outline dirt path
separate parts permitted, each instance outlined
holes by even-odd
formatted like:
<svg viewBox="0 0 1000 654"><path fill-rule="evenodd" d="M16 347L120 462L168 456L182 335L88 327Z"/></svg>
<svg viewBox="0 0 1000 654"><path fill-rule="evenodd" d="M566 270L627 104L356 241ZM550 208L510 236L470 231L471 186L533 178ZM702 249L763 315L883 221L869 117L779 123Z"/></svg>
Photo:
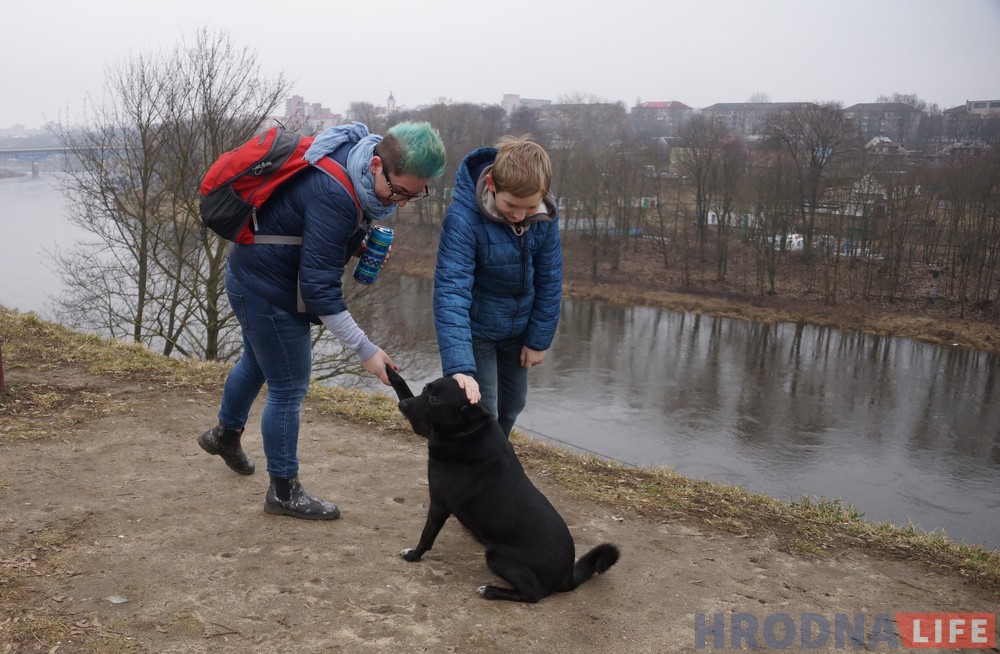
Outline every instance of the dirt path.
<svg viewBox="0 0 1000 654"><path fill-rule="evenodd" d="M679 523L656 524L624 514L614 506L579 501L547 479L543 470L527 470L566 518L580 551L604 540L619 544L624 556L615 569L575 591L530 605L483 601L474 590L492 579L479 546L451 521L422 562L406 564L397 553L416 542L426 507L425 446L420 438L321 415L313 405L307 410L300 445L303 484L312 492L342 506L341 520L316 524L262 513L266 480L259 438L249 432L244 442L260 468L252 477L240 477L197 447L195 436L214 422L218 395L129 382L111 384L68 366L55 375L8 368L7 383L43 381L63 389L98 392L129 407L120 414L91 419L50 439L0 443L0 563L20 574L0 578L0 592L17 592L29 615L0 615L1 651L290 652L695 652L697 614L711 627L717 613L725 623L725 647L731 647L731 616L750 613L762 624L770 615L786 614L799 626L802 613L820 614L834 624L837 614L864 614L866 638L879 635L877 616L902 611L996 611L996 601L986 593L912 563L884 561L855 552L820 561L779 552L767 537L740 538ZM24 626L55 617L72 628L56 636L24 637ZM758 629L755 635L765 652L777 636ZM844 651L831 639L813 651ZM801 649L797 633L791 651Z"/></svg>

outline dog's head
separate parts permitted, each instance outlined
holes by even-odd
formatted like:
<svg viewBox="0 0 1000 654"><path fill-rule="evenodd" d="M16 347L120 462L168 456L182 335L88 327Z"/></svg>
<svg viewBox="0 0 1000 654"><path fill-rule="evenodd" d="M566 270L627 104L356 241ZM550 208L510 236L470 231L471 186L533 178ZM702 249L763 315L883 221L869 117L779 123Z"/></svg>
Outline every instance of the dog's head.
<svg viewBox="0 0 1000 654"><path fill-rule="evenodd" d="M408 420L415 433L426 438L434 436L461 436L475 431L484 419L494 417L479 404L471 404L468 400L466 393L455 380L449 377L442 377L427 384L419 395L404 398L400 395L399 409Z"/></svg>

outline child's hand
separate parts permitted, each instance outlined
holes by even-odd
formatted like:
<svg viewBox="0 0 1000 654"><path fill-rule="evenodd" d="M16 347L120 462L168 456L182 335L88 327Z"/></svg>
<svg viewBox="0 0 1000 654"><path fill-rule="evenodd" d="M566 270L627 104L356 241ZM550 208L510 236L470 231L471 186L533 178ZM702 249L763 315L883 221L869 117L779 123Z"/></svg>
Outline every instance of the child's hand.
<svg viewBox="0 0 1000 654"><path fill-rule="evenodd" d="M529 369L542 363L545 357L545 351L536 351L524 346L522 349L520 357L520 363L522 367Z"/></svg>
<svg viewBox="0 0 1000 654"><path fill-rule="evenodd" d="M478 382L471 376L460 373L456 373L451 377L456 380L461 388L465 390L469 402L476 405L481 399Z"/></svg>

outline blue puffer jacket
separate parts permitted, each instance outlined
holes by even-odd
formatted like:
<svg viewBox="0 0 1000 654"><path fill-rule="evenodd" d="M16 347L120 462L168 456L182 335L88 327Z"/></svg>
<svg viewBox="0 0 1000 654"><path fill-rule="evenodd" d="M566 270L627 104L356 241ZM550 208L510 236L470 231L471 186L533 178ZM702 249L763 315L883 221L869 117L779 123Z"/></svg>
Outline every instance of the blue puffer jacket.
<svg viewBox="0 0 1000 654"><path fill-rule="evenodd" d="M310 167L283 184L257 213L258 233L297 236L302 236L302 245L232 244L228 260L229 272L270 302L313 323L320 323L318 316L335 314L347 310L342 291L341 278L351 255L356 251L365 234L366 220L359 228L356 205L345 188L322 170ZM330 156L344 165L352 143L347 143ZM300 287L306 313L300 313L296 307Z"/></svg>
<svg viewBox="0 0 1000 654"><path fill-rule="evenodd" d="M483 212L477 200L477 184L483 171L494 162L496 148L481 148L466 156L457 172L453 199L447 210L439 242L433 297L434 318L444 375L476 372L472 349L472 337L496 341L520 336L530 349L545 351L551 346L560 313L562 282L562 258L556 209L549 196L546 200L550 216L531 224L519 237L508 224L496 221Z"/></svg>

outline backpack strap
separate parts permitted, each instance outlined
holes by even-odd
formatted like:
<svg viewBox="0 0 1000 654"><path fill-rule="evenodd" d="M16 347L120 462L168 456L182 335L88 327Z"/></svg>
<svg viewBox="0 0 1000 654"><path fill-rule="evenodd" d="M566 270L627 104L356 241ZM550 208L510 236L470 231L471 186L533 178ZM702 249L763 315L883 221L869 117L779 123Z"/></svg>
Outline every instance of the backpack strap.
<svg viewBox="0 0 1000 654"><path fill-rule="evenodd" d="M344 187L351 197L355 204L357 212L358 226L362 223L364 215L354 187L345 169L336 161L328 157L323 157L313 165L325 172ZM255 243L272 244L284 244L299 245L302 241L302 237L278 236L255 236ZM306 309L300 283L297 279L296 288L296 308L299 313L305 313Z"/></svg>
<svg viewBox="0 0 1000 654"><path fill-rule="evenodd" d="M323 157L312 165L325 172L347 190L355 204L359 226L363 220L363 211L352 182L343 166L329 157ZM302 237L296 236L274 235L258 235L254 234L254 244L298 245L302 244Z"/></svg>
<svg viewBox="0 0 1000 654"><path fill-rule="evenodd" d="M325 172L342 185L348 192L355 204L358 218L358 224L360 225L363 219L363 212L357 194L345 168L336 161L329 157L321 157L314 165Z"/></svg>
<svg viewBox="0 0 1000 654"><path fill-rule="evenodd" d="M255 233L253 244L295 245L301 245L303 237L276 235L256 235Z"/></svg>

